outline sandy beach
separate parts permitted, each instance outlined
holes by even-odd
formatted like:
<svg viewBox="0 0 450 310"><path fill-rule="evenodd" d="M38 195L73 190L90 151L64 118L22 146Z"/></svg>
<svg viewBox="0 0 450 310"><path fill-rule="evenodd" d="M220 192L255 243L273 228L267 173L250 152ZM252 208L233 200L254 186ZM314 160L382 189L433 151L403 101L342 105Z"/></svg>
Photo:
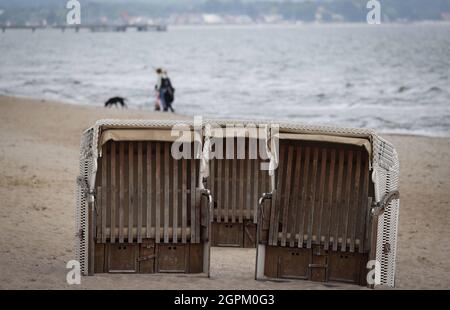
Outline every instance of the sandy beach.
<svg viewBox="0 0 450 310"><path fill-rule="evenodd" d="M75 182L78 172L79 143L82 132L98 119L105 118L150 119L175 118L186 118L179 115L147 112L139 110L106 109L0 96L0 289L234 289L359 289L355 286L336 284L324 284L300 281L259 282L254 280L255 250L212 248L211 279L193 276L175 275L99 275L92 277L83 277L81 286L69 286L66 282L66 262L74 258L74 228ZM401 197L396 286L400 289L450 289L450 138L434 138L411 136L387 135L397 148L400 156L401 171L400 184Z"/></svg>

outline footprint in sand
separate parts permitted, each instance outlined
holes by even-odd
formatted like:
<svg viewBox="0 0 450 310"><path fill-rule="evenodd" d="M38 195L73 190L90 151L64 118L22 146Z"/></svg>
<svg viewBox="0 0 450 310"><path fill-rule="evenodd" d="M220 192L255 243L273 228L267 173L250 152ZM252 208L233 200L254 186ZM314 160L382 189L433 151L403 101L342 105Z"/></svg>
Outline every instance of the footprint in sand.
<svg viewBox="0 0 450 310"><path fill-rule="evenodd" d="M424 265L430 266L434 266L435 264L431 261L425 257L421 256L418 256L417 259L418 262Z"/></svg>
<svg viewBox="0 0 450 310"><path fill-rule="evenodd" d="M38 211L43 211L47 210L47 207L45 206L41 206L43 207L36 205L38 204L33 204L32 207L33 210Z"/></svg>

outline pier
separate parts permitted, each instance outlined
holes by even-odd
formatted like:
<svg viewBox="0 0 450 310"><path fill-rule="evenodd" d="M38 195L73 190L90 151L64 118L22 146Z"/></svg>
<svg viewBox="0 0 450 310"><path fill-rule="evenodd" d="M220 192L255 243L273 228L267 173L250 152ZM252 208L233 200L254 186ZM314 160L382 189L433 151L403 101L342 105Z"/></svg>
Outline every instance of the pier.
<svg viewBox="0 0 450 310"><path fill-rule="evenodd" d="M30 30L34 33L36 30L51 29L56 29L64 32L67 30L72 30L78 32L83 29L87 29L93 32L125 32L129 29L134 29L139 32L155 31L160 32L167 31L167 26L162 24L151 25L147 24L116 25L110 24L87 24L85 25L55 25L51 26L35 25L0 25L0 27L3 33L7 30Z"/></svg>

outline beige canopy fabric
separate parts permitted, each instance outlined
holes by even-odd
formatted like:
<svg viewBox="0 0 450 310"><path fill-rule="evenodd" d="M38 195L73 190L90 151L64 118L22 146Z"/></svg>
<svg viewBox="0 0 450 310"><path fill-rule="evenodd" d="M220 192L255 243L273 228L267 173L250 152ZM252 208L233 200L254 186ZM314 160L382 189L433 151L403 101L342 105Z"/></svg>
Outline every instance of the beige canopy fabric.
<svg viewBox="0 0 450 310"><path fill-rule="evenodd" d="M110 140L117 141L162 141L171 142L175 141L186 142L194 142L194 134L192 131L188 132L184 132L178 136L172 136L172 130L156 129L109 129L104 131L101 135L100 142L100 150L102 145L106 143Z"/></svg>
<svg viewBox="0 0 450 310"><path fill-rule="evenodd" d="M277 136L282 140L284 139L291 140L298 140L324 142L336 143L353 145L360 146L364 147L368 152L370 159L372 154L372 149L370 141L368 139L360 138L355 138L338 136L324 135L301 134L281 133Z"/></svg>
<svg viewBox="0 0 450 310"><path fill-rule="evenodd" d="M228 128L222 128L218 127L220 128L214 128L211 130L210 137L213 138L239 138L237 137L243 138L264 139L267 137L263 136L262 137L258 136L260 133L259 128L234 127Z"/></svg>

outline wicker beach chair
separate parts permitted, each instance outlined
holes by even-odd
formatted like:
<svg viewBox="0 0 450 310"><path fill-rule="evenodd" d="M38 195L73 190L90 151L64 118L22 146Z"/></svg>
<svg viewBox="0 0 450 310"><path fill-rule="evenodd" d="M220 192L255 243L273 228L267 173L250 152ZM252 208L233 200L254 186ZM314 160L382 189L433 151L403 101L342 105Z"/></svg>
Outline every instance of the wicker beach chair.
<svg viewBox="0 0 450 310"><path fill-rule="evenodd" d="M97 122L95 126L84 133L81 149L81 175L79 179L78 220L78 256L84 274L104 273L202 273L209 274L209 239L210 229L208 191L204 189L201 180L199 159L175 159L171 153L171 146L176 138L171 135L171 129L177 122L127 121L104 120ZM202 135L188 125L184 133L194 138ZM196 142L186 144L194 153Z"/></svg>
<svg viewBox="0 0 450 310"><path fill-rule="evenodd" d="M264 153L266 140L258 138L257 126L245 126L236 122L212 121L208 124L212 127L211 133L205 132L205 138L211 142L211 157L209 161L209 176L207 180L207 187L211 192L213 200L212 227L212 246L239 247L252 248L256 247L256 234L258 199L265 192L270 191L270 178L268 172L259 170L262 159L259 153Z"/></svg>
<svg viewBox="0 0 450 310"><path fill-rule="evenodd" d="M399 202L398 183L399 169L398 156L393 146L373 131L286 123L274 124L245 121L208 121L199 128L190 122L164 121L127 121L105 120L98 122L84 133L81 146L77 202L77 257L84 275L106 272L154 273L159 272L201 273L209 275L210 245L248 247L257 246L255 279L288 278L326 282L333 281L364 285L373 283L367 276L371 263L375 261L375 284L394 287ZM201 151L197 144L202 146L203 157L188 156L180 159L172 157L173 137L170 130L175 126L181 126L179 132L192 138L183 151L190 150L191 155ZM253 125L267 129L264 134L253 132ZM230 125L235 125L231 132L223 129ZM224 157L215 157L222 149Z"/></svg>
<svg viewBox="0 0 450 310"><path fill-rule="evenodd" d="M258 246L256 279L275 278L301 279L324 282L333 281L366 285L367 263L371 260L377 260L380 264L379 284L394 286L396 240L398 217L398 159L392 145L371 131L324 127L304 126L293 124L281 124L279 134L271 138L279 140L279 152L274 157L278 159L274 185L270 193L263 195L260 201L258 236Z"/></svg>

